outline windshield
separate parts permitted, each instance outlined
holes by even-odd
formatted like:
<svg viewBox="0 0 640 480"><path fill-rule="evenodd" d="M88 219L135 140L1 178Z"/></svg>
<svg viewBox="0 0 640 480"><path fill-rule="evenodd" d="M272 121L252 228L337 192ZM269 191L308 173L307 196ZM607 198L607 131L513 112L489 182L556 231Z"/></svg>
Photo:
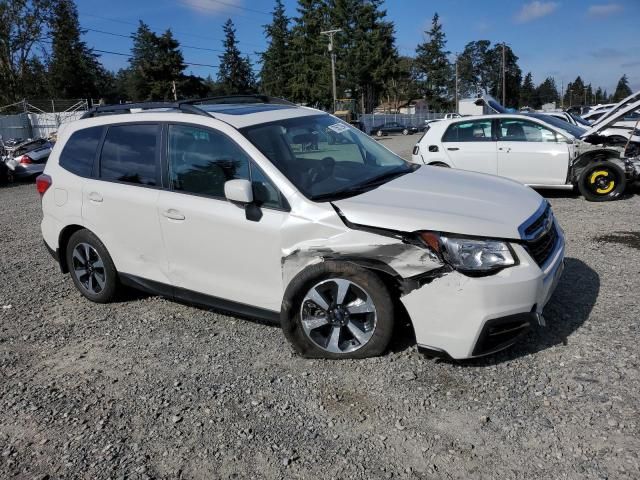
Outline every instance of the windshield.
<svg viewBox="0 0 640 480"><path fill-rule="evenodd" d="M528 115L563 130L571 135L576 138L580 138L586 131L586 129L570 124L570 123L553 116L544 114L529 113Z"/></svg>
<svg viewBox="0 0 640 480"><path fill-rule="evenodd" d="M590 126L590 123L579 116L569 112L567 112L574 120L575 121L579 124L585 127L585 128Z"/></svg>
<svg viewBox="0 0 640 480"><path fill-rule="evenodd" d="M307 197L313 200L332 200L358 194L378 186L392 179L415 170L418 166L407 162L380 145L374 140L350 125L326 114L314 116L296 117L269 123L250 126L241 130L243 134Z"/></svg>

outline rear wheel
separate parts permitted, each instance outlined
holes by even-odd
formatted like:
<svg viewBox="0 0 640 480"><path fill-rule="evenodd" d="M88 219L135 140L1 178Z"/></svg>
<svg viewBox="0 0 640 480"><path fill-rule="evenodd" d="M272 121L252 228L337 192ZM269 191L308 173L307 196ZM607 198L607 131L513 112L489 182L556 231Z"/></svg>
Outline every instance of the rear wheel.
<svg viewBox="0 0 640 480"><path fill-rule="evenodd" d="M378 130L376 133L377 138L378 137L382 137L383 135L383 134L382 130Z"/></svg>
<svg viewBox="0 0 640 480"><path fill-rule="evenodd" d="M451 167L445 163L441 162L434 162L427 165L438 167L449 168Z"/></svg>
<svg viewBox="0 0 640 480"><path fill-rule="evenodd" d="M406 136L407 135L409 134L409 130L407 129L403 129L402 134Z"/></svg>
<svg viewBox="0 0 640 480"><path fill-rule="evenodd" d="M588 166L582 173L578 181L578 187L582 195L589 201L609 201L617 199L624 191L626 187L626 177L624 171L619 166L612 162L607 161L596 162Z"/></svg>
<svg viewBox="0 0 640 480"><path fill-rule="evenodd" d="M333 262L328 261L309 267L291 282L286 295L281 320L284 333L297 352L306 357L335 359L352 358L362 358L380 355L387 348L393 332L393 305L388 290L378 276L368 270L349 263Z"/></svg>
<svg viewBox="0 0 640 480"><path fill-rule="evenodd" d="M99 303L106 303L114 299L117 291L118 283L117 271L109 254L105 247L95 234L85 229L75 232L69 239L66 249L66 258L70 273L76 288L89 300Z"/></svg>

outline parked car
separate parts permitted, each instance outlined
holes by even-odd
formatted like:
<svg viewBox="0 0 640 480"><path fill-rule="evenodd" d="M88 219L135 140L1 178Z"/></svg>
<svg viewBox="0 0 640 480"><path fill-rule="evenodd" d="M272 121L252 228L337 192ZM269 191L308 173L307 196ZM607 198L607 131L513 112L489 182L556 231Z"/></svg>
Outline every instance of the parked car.
<svg viewBox="0 0 640 480"><path fill-rule="evenodd" d="M640 157L625 157L624 147L604 146L606 139L599 134L629 112L640 107L640 101L635 95L621 103L617 113L585 130L558 119L542 114L501 114L454 120L445 120L432 124L413 150L412 161L416 163L457 168L507 177L533 187L579 189L584 197L592 201L603 201L618 198L624 191L627 183L640 178Z"/></svg>
<svg viewBox="0 0 640 480"><path fill-rule="evenodd" d="M419 130L417 127L403 124L398 122L389 122L382 125L372 127L371 131L374 132L376 136L381 137L384 135L387 135L391 133L401 133L405 135L417 133Z"/></svg>
<svg viewBox="0 0 640 480"><path fill-rule="evenodd" d="M63 126L45 171L36 184L42 199L42 234L48 248L85 298L97 302L113 301L121 284L190 302L278 322L299 354L311 357L358 358L384 353L400 313L405 311L413 325L419 347L455 358L483 356L511 345L536 323L543 323L542 313L563 269L564 237L548 203L537 192L505 179L461 171L429 168L408 163L360 131L330 114L257 95L255 104L230 104L233 99L167 104L135 104L93 108L86 118ZM302 150L310 131L317 133L318 149ZM328 132L344 137L329 145ZM130 108L147 109L144 113L128 113Z"/></svg>
<svg viewBox="0 0 640 480"><path fill-rule="evenodd" d="M632 151L640 153L640 131L636 127L638 113L632 112L625 116L622 120L603 130L599 134L603 139L603 146L609 146L626 147L632 149ZM566 112L545 112L542 114L533 114L536 115L544 115L553 117L565 121L570 124L585 130L591 128L591 124L579 116ZM634 143L632 145L627 146L628 142ZM632 120L636 117L636 121Z"/></svg>
<svg viewBox="0 0 640 480"><path fill-rule="evenodd" d="M38 139L18 140L12 140L5 143L3 148L4 152L2 160L6 167L8 175L17 179L32 178L40 174L44 171L44 167L51 152L52 144L47 139L39 138Z"/></svg>

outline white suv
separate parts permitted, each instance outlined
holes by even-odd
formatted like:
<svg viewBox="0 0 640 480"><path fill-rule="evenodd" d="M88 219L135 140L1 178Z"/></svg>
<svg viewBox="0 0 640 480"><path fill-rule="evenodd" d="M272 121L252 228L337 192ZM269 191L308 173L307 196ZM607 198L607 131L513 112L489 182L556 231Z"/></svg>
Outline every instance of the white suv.
<svg viewBox="0 0 640 480"><path fill-rule="evenodd" d="M100 107L63 129L37 186L42 198L44 242L83 295L94 302L112 301L120 285L128 285L165 296L281 323L284 333L298 352L308 357L359 358L383 353L391 339L395 320L408 313L419 347L461 358L488 354L510 345L536 322L542 322L541 312L552 293L563 268L564 238L547 202L534 191L512 181L484 175L414 165L403 160L366 135L333 116L263 96L207 102Z"/></svg>

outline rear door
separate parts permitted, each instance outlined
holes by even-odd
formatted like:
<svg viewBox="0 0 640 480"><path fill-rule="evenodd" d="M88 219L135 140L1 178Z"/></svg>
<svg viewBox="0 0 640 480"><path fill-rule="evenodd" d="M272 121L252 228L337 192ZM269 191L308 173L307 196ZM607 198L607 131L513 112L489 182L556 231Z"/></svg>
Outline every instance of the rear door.
<svg viewBox="0 0 640 480"><path fill-rule="evenodd" d="M490 174L497 175L497 157L496 142L492 134L492 119L467 120L450 124L442 138L442 142L445 152L453 166L460 169Z"/></svg>
<svg viewBox="0 0 640 480"><path fill-rule="evenodd" d="M159 159L161 136L160 124L153 123L126 123L108 126L105 130L104 138L94 171L94 178L86 179L83 186L82 215L85 226L94 232L106 246L119 272L163 283L168 283L166 258L157 215L157 203L160 190L160 176Z"/></svg>
<svg viewBox="0 0 640 480"><path fill-rule="evenodd" d="M499 122L497 147L498 161L498 175L513 179L528 185L562 185L566 183L569 164L569 146L563 136L553 130L533 121L519 118L499 118Z"/></svg>

